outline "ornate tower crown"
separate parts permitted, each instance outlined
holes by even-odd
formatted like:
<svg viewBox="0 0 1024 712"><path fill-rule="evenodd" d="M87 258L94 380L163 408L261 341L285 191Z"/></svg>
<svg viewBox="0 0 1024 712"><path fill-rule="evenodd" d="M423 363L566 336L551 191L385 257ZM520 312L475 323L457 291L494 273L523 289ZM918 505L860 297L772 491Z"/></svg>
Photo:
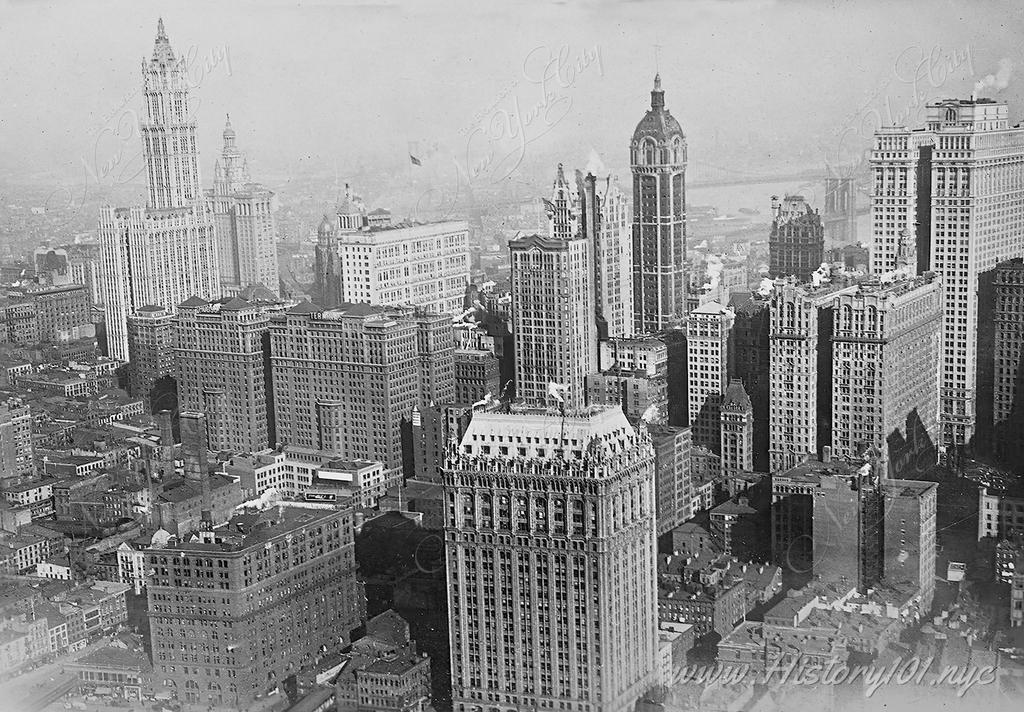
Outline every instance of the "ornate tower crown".
<svg viewBox="0 0 1024 712"><path fill-rule="evenodd" d="M163 22L161 16L158 20L157 32L152 59L153 61L161 63L173 63L176 59L166 34Z"/></svg>
<svg viewBox="0 0 1024 712"><path fill-rule="evenodd" d="M686 139L680 124L665 107L664 91L661 82L660 74L656 74L654 81L654 87L651 93L651 107L637 125L633 135L631 144L633 165L668 164L686 164ZM660 149L668 149L664 154ZM654 148L659 149L652 155Z"/></svg>
<svg viewBox="0 0 1024 712"><path fill-rule="evenodd" d="M660 73L657 73L654 79L654 88L651 93L651 104L652 110L662 110L664 107L664 92L662 89L661 84Z"/></svg>

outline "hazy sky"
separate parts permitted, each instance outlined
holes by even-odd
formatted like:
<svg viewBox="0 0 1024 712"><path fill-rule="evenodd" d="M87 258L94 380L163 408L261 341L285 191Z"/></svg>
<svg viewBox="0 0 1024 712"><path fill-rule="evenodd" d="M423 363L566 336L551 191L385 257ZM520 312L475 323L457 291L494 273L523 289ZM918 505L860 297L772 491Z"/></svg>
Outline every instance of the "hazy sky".
<svg viewBox="0 0 1024 712"><path fill-rule="evenodd" d="M667 104L687 132L692 157L719 167L743 169L743 143L771 140L789 154L803 147L807 164L861 141L892 114L916 116L925 99L970 94L974 82L1002 66L1009 86L998 93L1010 101L1013 120L1024 120L1023 57L1024 7L1018 0L821 1L645 2L278 2L49 2L0 0L0 172L40 179L88 175L110 180L142 150L132 124L141 105L140 61L151 53L158 16L162 14L173 49L190 57L205 184L210 181L227 111L256 176L269 184L301 169L348 172L360 161L404 162L411 143L429 161L460 162L469 173L477 162L497 173L520 160L555 153L583 168L593 147L614 170L625 164L629 135L647 106L656 61L663 78Z"/></svg>

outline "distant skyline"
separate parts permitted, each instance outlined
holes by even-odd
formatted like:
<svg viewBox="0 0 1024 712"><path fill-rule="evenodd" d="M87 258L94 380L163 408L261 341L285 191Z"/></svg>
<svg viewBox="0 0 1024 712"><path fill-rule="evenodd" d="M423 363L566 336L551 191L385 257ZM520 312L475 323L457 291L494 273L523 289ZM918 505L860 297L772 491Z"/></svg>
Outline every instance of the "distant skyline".
<svg viewBox="0 0 1024 712"><path fill-rule="evenodd" d="M142 147L133 123L141 107L140 61L151 53L158 17L163 17L174 51L192 58L194 112L198 121L203 185L210 185L227 112L256 178L272 185L298 174L337 174L342 181L361 163L394 170L408 166L408 153L419 151L425 175L460 171L469 180L500 180L530 163L562 160L568 164L626 174L630 133L648 105L654 72L661 70L668 108L680 120L690 145L691 164L709 163L713 170L743 170L745 165L770 160L789 167L847 160L863 147L877 124L904 117L916 124L925 101L946 96L969 96L975 83L991 73L1008 86L982 92L1009 101L1012 122L1024 121L1024 93L1017 78L1024 65L1018 40L1024 27L1024 8L1013 2L907 2L811 1L503 3L500 7L464 2L424 3L402 2L103 3L85 2L8 2L0 5L0 95L5 98L0 120L0 176L59 182L138 180Z"/></svg>

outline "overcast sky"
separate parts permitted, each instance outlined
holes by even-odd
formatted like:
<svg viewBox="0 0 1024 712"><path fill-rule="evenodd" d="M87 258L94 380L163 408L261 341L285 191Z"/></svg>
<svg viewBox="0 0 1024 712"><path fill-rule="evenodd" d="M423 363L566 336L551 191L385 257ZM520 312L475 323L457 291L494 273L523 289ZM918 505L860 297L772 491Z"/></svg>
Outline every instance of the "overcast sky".
<svg viewBox="0 0 1024 712"><path fill-rule="evenodd" d="M789 151L805 145L820 154L863 138L890 114L915 114L922 99L970 94L975 81L1004 70L991 84L1009 84L997 93L1010 101L1013 120L1024 119L1021 85L1024 5L1017 1L933 0L670 2L315 2L119 2L0 0L0 166L8 176L31 173L35 179L62 179L85 170L111 174L120 154L140 152L130 124L140 107L141 59L151 53L158 15L163 17L173 49L190 57L205 183L209 183L225 114L230 112L240 145L262 179L279 179L305 167L346 171L358 161L401 162L410 148L428 155L436 142L439 155L471 163L491 154L516 160L517 129L534 152L571 151L581 167L591 147L616 168L625 162L629 135L646 108L656 64L662 73L667 105L683 124L694 158L735 165L736 155L720 158L722 147L772 137Z"/></svg>

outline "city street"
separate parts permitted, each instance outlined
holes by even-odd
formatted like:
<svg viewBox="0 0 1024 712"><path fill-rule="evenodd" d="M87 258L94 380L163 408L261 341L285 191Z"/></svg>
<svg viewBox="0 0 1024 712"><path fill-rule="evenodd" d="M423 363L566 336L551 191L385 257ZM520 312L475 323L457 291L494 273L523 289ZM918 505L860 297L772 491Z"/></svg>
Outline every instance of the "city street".
<svg viewBox="0 0 1024 712"><path fill-rule="evenodd" d="M109 638L104 637L90 644L81 650L61 657L54 662L43 665L0 684L0 710L21 710L28 709L28 703L43 696L47 691L55 689L72 677L69 673L62 672L66 664L75 660L104 646L109 642ZM18 701L11 707L5 707L8 701Z"/></svg>

